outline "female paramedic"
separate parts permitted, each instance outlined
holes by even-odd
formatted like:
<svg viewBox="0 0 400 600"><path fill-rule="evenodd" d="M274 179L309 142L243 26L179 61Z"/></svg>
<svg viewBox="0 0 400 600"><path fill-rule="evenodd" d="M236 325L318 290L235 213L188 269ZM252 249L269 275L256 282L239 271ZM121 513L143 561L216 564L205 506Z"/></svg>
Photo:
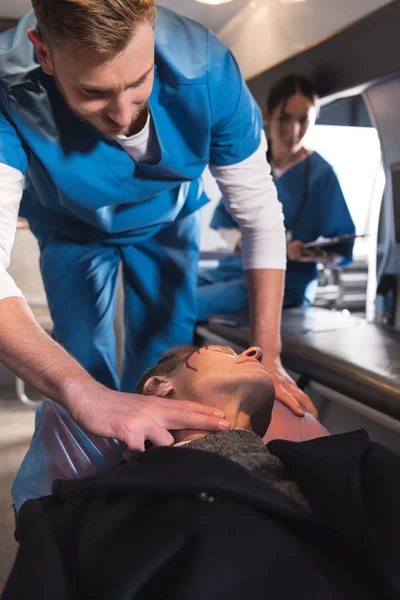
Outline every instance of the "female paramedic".
<svg viewBox="0 0 400 600"><path fill-rule="evenodd" d="M93 434L120 439L133 448L142 449L147 438L157 445L168 445L174 441L167 429L188 428L218 430L229 427L220 411L177 400L174 405L160 398L146 399L130 393L140 375L170 346L191 342L195 322L199 226L198 210L206 201L201 186L201 173L210 163L231 211L243 230L243 259L248 278L254 344L264 348L263 363L273 377L278 397L300 415L301 404L313 410L310 400L297 387L280 364L280 323L285 263L285 245L282 213L266 162L261 115L230 52L209 30L168 10L155 7L153 0L76 0L72 1L33 0L33 9L13 28L0 36L0 360L23 379L68 409L78 423ZM39 328L22 295L7 272L18 212L27 219L40 245L42 274L54 326L53 341ZM118 267L122 263L125 298L125 361L121 381L117 376L113 325ZM259 211L266 216L261 222L256 218Z"/></svg>
<svg viewBox="0 0 400 600"><path fill-rule="evenodd" d="M269 149L268 154L278 191L278 196L283 206L286 232L288 262L285 281L284 308L310 305L314 302L317 286L317 262L341 266L351 261L353 244L349 242L334 246L334 252L318 251L304 248L304 243L312 241L321 236L328 237L354 233L355 228L336 176L330 164L317 153L306 149L302 143L310 126L314 125L318 110L318 98L310 82L302 76L290 75L278 81L271 90L267 100L264 116L269 130ZM242 267L239 242L236 252L225 257L217 269L205 270L199 274L198 291L198 320L206 320L211 314L236 312L247 308L247 289ZM235 221L226 210L222 199L212 219L211 226L216 229L238 228Z"/></svg>

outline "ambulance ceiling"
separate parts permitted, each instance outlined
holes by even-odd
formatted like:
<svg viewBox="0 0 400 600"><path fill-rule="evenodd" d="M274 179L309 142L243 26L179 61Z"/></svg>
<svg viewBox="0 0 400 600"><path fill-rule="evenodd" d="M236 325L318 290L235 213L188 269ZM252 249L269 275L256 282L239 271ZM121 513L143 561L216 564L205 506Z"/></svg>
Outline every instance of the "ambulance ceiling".
<svg viewBox="0 0 400 600"><path fill-rule="evenodd" d="M158 0L157 4L167 7L204 24L214 30L232 50L240 64L245 77L249 78L271 67L302 50L315 44L371 12L389 3L394 0L237 0L217 6L201 4L193 0ZM30 0L0 0L0 18L19 18L30 9ZM354 51L357 52L357 40L354 40Z"/></svg>

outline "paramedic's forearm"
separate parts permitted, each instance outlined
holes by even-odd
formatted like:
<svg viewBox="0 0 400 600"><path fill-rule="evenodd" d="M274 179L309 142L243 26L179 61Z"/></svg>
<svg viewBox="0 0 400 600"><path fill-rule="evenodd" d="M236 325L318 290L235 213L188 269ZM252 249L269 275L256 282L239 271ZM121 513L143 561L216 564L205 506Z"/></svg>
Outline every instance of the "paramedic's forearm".
<svg viewBox="0 0 400 600"><path fill-rule="evenodd" d="M0 360L16 374L39 390L43 395L51 398L66 408L80 427L98 436L117 439L124 443L131 449L144 451L146 439L156 445L170 445L175 441L167 429L189 429L219 431L229 429L229 423L223 419L223 413L213 408L190 402L124 393L110 390L96 381L70 356L39 327L24 298L10 297L0 301Z"/></svg>
<svg viewBox="0 0 400 600"><path fill-rule="evenodd" d="M280 333L285 271L278 269L252 269L246 271L246 275L249 298L250 319L251 329L251 338L252 344L259 346L263 351L264 355L277 356L281 350L281 337Z"/></svg>
<svg viewBox="0 0 400 600"><path fill-rule="evenodd" d="M74 408L72 399L89 390L95 393L97 388L102 388L62 347L49 337L37 323L24 298L10 297L0 301L0 361L19 377L33 386L45 396L51 398L69 410L73 416Z"/></svg>

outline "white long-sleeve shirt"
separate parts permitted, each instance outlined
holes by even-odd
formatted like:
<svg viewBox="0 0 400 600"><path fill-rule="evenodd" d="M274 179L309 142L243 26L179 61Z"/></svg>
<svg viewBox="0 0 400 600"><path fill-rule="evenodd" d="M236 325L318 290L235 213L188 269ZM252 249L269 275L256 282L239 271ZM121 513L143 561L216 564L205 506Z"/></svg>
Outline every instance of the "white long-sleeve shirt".
<svg viewBox="0 0 400 600"><path fill-rule="evenodd" d="M210 165L210 171L217 181L228 211L239 224L242 238L242 257L244 269L286 269L286 244L284 232L282 207L277 198L277 192L272 180L270 168L266 160L267 143L264 134L259 147L250 157L239 163L223 167ZM4 298L23 295L7 271L16 230L19 209L24 187L24 175L19 171L0 162L0 300ZM156 162L159 154L159 147L150 115L143 130L131 137L120 136L117 140L134 161L149 162Z"/></svg>
<svg viewBox="0 0 400 600"><path fill-rule="evenodd" d="M22 196L24 183L24 177L22 173L16 169L0 163L0 300L11 296L24 297L12 278L7 271L10 261L11 250L14 242L17 224L19 208Z"/></svg>

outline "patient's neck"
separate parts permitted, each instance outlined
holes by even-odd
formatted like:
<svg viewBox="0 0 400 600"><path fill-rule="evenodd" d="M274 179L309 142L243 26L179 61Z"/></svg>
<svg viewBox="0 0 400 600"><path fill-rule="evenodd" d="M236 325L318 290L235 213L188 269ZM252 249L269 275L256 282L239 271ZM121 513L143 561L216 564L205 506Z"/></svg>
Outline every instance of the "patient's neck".
<svg viewBox="0 0 400 600"><path fill-rule="evenodd" d="M235 398L223 399L219 398L213 401L212 405L219 409L224 411L226 420L230 423L231 429L243 429L252 430L251 423L251 417L241 409L242 399L241 397ZM204 437L210 434L210 431L198 430L181 430L173 432L176 443L186 442ZM200 402L197 398L195 402ZM205 400L203 404L207 404Z"/></svg>

